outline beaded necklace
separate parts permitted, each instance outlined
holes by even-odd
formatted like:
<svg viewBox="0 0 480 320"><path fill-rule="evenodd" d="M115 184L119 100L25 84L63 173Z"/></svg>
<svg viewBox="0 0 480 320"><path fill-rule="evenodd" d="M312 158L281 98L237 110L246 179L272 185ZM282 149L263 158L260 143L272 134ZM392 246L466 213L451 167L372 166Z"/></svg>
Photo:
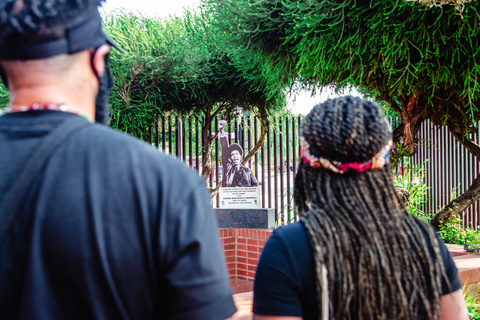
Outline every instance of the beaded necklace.
<svg viewBox="0 0 480 320"><path fill-rule="evenodd" d="M12 113L32 111L39 111L43 110L56 111L67 112L79 115L91 122L92 122L88 114L78 110L78 109L64 105L65 104L48 103L43 105L36 103L34 103L29 106L11 107L7 107L6 109L0 110L0 117L8 113Z"/></svg>

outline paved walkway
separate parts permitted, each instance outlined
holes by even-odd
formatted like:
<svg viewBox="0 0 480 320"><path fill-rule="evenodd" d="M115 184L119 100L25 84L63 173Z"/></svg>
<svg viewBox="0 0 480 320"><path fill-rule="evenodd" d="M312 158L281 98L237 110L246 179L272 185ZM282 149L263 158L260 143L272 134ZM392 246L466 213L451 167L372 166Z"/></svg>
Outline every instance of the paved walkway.
<svg viewBox="0 0 480 320"><path fill-rule="evenodd" d="M229 319L232 320L251 320L252 318L252 309L253 295L253 291L249 292L246 292L233 295L234 300L237 308L237 312Z"/></svg>
<svg viewBox="0 0 480 320"><path fill-rule="evenodd" d="M234 278L236 279L230 279L230 286L232 290L234 295L236 294L253 291L253 280L247 280L239 278Z"/></svg>

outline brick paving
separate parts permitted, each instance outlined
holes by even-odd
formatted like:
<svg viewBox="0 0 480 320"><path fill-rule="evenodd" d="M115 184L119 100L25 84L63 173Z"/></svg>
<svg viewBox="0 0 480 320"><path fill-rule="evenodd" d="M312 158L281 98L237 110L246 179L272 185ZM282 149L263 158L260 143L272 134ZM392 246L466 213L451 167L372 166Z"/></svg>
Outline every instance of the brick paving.
<svg viewBox="0 0 480 320"><path fill-rule="evenodd" d="M253 280L249 280L238 278L231 278L230 281L230 286L233 292L233 294L237 294L246 292L253 291Z"/></svg>
<svg viewBox="0 0 480 320"><path fill-rule="evenodd" d="M233 296L237 310L237 312L228 320L251 320L252 318L252 309L253 295L253 291L249 292L246 292L238 294L234 294Z"/></svg>
<svg viewBox="0 0 480 320"><path fill-rule="evenodd" d="M235 279L230 279L230 285L234 294L233 296L237 311L229 320L251 320L252 318L253 289L253 281L244 279L237 278Z"/></svg>

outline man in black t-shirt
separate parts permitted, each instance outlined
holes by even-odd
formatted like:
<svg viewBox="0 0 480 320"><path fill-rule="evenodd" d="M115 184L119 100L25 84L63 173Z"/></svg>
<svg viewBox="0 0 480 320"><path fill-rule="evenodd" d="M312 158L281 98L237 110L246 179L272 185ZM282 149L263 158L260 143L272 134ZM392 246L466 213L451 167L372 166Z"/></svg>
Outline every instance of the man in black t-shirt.
<svg viewBox="0 0 480 320"><path fill-rule="evenodd" d="M106 103L111 80L106 67L110 41L103 32L98 7L99 1L89 0L15 1L0 1L0 73L10 92L10 105L0 118L0 319L226 319L235 312L214 215L204 181L182 163L127 135L109 129L100 123L108 120ZM28 182L25 186L16 181Z"/></svg>

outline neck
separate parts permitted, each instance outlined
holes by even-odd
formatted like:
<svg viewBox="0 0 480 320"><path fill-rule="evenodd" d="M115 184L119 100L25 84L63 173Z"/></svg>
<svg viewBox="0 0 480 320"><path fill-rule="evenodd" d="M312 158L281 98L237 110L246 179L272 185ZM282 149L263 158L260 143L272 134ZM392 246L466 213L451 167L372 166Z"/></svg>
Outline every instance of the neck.
<svg viewBox="0 0 480 320"><path fill-rule="evenodd" d="M27 107L33 104L45 105L51 103L61 104L77 110L79 112L87 115L91 119L95 119L95 105L93 100L86 99L80 96L76 97L76 93L72 94L71 90L62 90L55 86L43 85L39 85L34 87L26 87L10 90L10 105L13 110L22 107Z"/></svg>
<svg viewBox="0 0 480 320"><path fill-rule="evenodd" d="M77 54L69 55L63 54L50 58L34 60L18 61L0 61L7 77L8 84L10 95L10 104L12 109L23 106L27 107L33 104L45 105L51 103L65 105L87 115L93 120L95 116L95 98L98 88L98 80L91 70L90 63L90 52L87 50Z"/></svg>

